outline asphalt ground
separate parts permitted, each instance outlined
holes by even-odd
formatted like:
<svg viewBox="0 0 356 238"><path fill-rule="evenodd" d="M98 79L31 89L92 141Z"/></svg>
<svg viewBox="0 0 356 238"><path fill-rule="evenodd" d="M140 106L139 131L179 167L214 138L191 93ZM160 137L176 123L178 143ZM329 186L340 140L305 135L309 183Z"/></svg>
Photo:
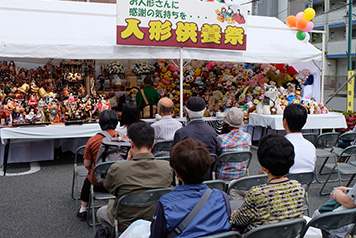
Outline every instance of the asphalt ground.
<svg viewBox="0 0 356 238"><path fill-rule="evenodd" d="M46 161L38 163L40 168L39 171L25 175L20 174L30 170L30 163L12 164L8 166L8 176L0 176L0 238L27 237L74 237L78 238L85 237L93 237L93 230L86 223L79 220L76 216L77 208L75 202L71 197L71 189L73 169L73 157L71 153L64 153L58 156L52 161ZM309 203L311 214L328 200L328 196L320 196L319 192L322 184L313 183L309 190ZM260 168L256 154L256 145L252 147L253 157L250 167L250 175L256 175ZM326 191L331 191L334 186L338 186L338 183L334 182L327 185ZM323 160L317 160L317 167L320 168ZM325 179L326 175L322 175L320 179ZM11 176L15 174L19 174L16 176Z"/></svg>

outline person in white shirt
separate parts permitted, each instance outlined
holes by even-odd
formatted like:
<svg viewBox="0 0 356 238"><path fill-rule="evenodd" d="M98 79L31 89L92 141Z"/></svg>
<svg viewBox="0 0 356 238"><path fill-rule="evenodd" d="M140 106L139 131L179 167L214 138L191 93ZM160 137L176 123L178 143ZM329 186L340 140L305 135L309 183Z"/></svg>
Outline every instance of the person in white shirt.
<svg viewBox="0 0 356 238"><path fill-rule="evenodd" d="M285 109L283 115L283 125L287 133L285 137L293 144L295 153L294 164L290 169L288 173L295 173L310 172L314 171L316 159L316 151L314 145L304 138L301 131L306 122L307 118L307 110L302 106L298 104L289 104Z"/></svg>
<svg viewBox="0 0 356 238"><path fill-rule="evenodd" d="M166 97L164 97L159 100L158 105L158 113L162 118L158 121L154 123L151 125L154 129L155 133L155 139L156 143L159 142L173 141L175 133L178 129L182 128L182 124L177 120L173 118L172 117L173 110L174 104L172 100ZM158 154L154 152L155 157L160 156L169 155L169 151L168 153L163 153L161 152Z"/></svg>

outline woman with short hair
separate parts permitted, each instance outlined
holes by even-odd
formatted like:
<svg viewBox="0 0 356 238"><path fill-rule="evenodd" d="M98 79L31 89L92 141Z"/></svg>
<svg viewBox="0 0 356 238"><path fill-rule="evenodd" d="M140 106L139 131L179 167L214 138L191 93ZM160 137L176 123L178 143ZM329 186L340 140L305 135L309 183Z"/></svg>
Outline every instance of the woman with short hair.
<svg viewBox="0 0 356 238"><path fill-rule="evenodd" d="M231 217L232 221L232 226L236 228L240 233L249 231L261 225L284 221L289 219L300 218L303 214L303 190L299 182L293 180L289 180L286 175L288 174L290 168L294 163L294 146L285 137L275 134L271 134L261 138L257 152L258 159L263 171L268 175L268 183L252 187L246 196L241 208L235 211Z"/></svg>

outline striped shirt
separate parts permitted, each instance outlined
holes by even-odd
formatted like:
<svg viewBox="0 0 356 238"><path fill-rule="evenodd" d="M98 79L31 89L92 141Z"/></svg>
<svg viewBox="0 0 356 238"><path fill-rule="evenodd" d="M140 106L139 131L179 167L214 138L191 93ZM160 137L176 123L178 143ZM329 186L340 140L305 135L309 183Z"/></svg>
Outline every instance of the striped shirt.
<svg viewBox="0 0 356 238"><path fill-rule="evenodd" d="M182 128L182 124L177 120L172 118L172 116L168 115L164 116L159 120L151 125L154 129L155 133L155 138L156 142L173 141L175 133L178 129Z"/></svg>
<svg viewBox="0 0 356 238"><path fill-rule="evenodd" d="M246 196L244 201L240 209L236 210L232 217L232 224L236 226L246 227L245 232L253 229L261 225L265 225L270 223L279 222L291 219L302 217L303 213L303 190L299 182L292 180L289 180L276 183L269 183L253 187L250 190Z"/></svg>
<svg viewBox="0 0 356 238"><path fill-rule="evenodd" d="M156 143L159 142L173 141L175 133L178 129L182 128L182 124L177 120L172 118L172 116L168 115L164 116L159 120L151 125L154 129L155 133L155 137ZM154 153L155 157L165 156L169 156L170 152L166 151L158 151Z"/></svg>
<svg viewBox="0 0 356 238"><path fill-rule="evenodd" d="M230 133L219 135L217 138L218 143L217 148L218 153L221 154L228 152L243 151L250 151L251 139L251 135L238 129L234 129L229 132ZM216 178L224 180L231 180L239 178L244 176L246 172L245 167L245 162L239 163L235 163L223 162L218 165L216 173Z"/></svg>

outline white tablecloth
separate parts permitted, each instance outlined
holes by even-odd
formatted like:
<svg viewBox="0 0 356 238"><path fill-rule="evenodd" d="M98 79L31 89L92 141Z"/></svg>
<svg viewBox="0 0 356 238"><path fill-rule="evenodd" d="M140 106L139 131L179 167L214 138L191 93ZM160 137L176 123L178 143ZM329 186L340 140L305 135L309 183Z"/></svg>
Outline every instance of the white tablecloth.
<svg viewBox="0 0 356 238"><path fill-rule="evenodd" d="M266 115L251 113L249 117L249 126L247 130L253 137L253 140L259 140L263 135L276 132L281 131L280 134L284 135L285 133L283 126L283 115ZM342 113L337 113L331 112L327 114L314 114L308 115L307 121L305 125L302 130L303 133L318 133L318 130L323 129L343 128L347 128L346 120Z"/></svg>
<svg viewBox="0 0 356 238"><path fill-rule="evenodd" d="M309 129L324 129L343 128L347 128L346 120L342 113L337 113L331 112L327 114L312 114L308 115L307 121L302 130ZM283 125L283 115L266 115L251 113L249 117L249 125L262 127L269 128L275 130L284 130Z"/></svg>
<svg viewBox="0 0 356 238"><path fill-rule="evenodd" d="M74 152L79 146L86 144L87 140L101 130L98 123L92 123L94 124L72 125L59 125L37 126L27 126L15 128L2 128L0 131L1 142L0 151L0 164L3 164L5 144L9 138L11 141L10 149L8 159L8 163L30 162L37 161L54 160L54 148L62 147L62 151L70 151Z"/></svg>
<svg viewBox="0 0 356 238"><path fill-rule="evenodd" d="M0 149L0 164L3 164L5 147L5 143L10 139L11 141L8 159L8 163L32 162L37 161L54 160L54 149L61 147L62 151L70 151L74 152L79 146L86 144L88 139L100 131L100 127L98 123L89 123L91 124L75 125L59 125L37 126L36 125L13 128L1 128L0 133L1 142ZM222 121L220 119L208 117L203 119L217 131L221 131ZM156 121L155 119L144 119L147 123L152 123ZM186 124L186 118L176 118L184 124ZM119 129L119 124L117 129Z"/></svg>

